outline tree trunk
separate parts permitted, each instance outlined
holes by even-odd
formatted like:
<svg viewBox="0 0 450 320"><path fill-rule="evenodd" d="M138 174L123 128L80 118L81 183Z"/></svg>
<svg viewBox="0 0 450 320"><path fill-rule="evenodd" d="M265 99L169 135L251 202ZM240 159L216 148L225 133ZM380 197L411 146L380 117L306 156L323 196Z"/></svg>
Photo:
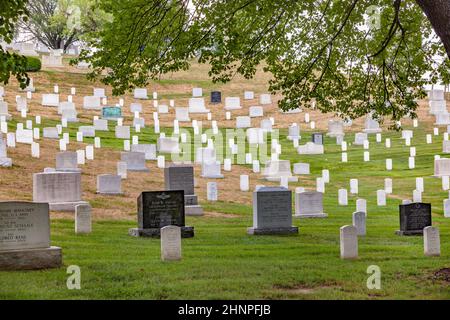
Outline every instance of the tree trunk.
<svg viewBox="0 0 450 320"><path fill-rule="evenodd" d="M436 33L440 38L447 52L448 57L450 58L450 0L415 0L422 9L428 18L432 25Z"/></svg>

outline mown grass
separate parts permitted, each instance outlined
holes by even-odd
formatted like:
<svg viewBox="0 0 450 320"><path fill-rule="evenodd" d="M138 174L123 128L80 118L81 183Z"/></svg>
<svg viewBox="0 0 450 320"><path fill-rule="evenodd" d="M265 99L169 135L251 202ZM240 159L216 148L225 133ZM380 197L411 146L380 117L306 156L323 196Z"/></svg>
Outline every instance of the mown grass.
<svg viewBox="0 0 450 320"><path fill-rule="evenodd" d="M441 154L442 137L433 137L434 144L425 144L425 134L431 131L428 127L415 128L412 144L417 149L416 170L408 169L409 147L405 147L399 132L383 132L383 143L375 143L375 135L370 136L371 162L363 162L363 146L349 146L347 163L341 163L341 152L334 139L325 138L325 155L299 156L285 138L286 132L282 131L280 139L283 146L282 158L297 162L308 162L311 166L311 175L301 177L298 183L290 185L313 187L322 169L330 169L330 181L327 185L324 201L325 211L330 216L326 219L294 220L294 224L300 228L300 234L291 236L248 236L245 229L252 225L252 208L229 199L201 203L206 211L222 213L230 217L187 217L187 225L195 226L196 234L193 239L183 239L183 261L170 263L160 261L160 241L155 239L136 239L127 235L128 228L135 227L135 223L123 221L99 221L94 223L94 232L89 235L75 235L73 220L55 220L52 224L52 244L63 248L65 267L55 270L23 272L0 272L0 298L7 299L450 299L449 282L433 278L437 270L450 267L450 220L443 217L442 200L448 197L448 192L442 190L440 179L432 178L434 154ZM432 203L433 224L440 228L442 256L432 258L423 256L423 237L400 237L394 234L399 225L398 210L401 199L412 198L412 191L415 187L415 176L425 178L425 191L423 201ZM368 199L367 236L359 238L359 258L354 261L344 261L339 258L339 227L350 223L357 197ZM359 178L359 196L349 195L349 206L338 206L337 193L339 188L349 188L350 178ZM66 268L70 265L79 265L82 273L82 290L68 290ZM379 265L382 273L382 290L369 290L366 286L369 265ZM383 189L386 176L393 178L393 195L389 196L385 207L376 206L376 189ZM112 127L110 132L99 132L103 147L123 149L122 141L113 140L114 132ZM151 128L146 128L140 135L141 142L156 143L156 136ZM385 158L393 158L394 171L385 171ZM392 141L392 149L385 149L384 140L388 136ZM310 132L302 132L302 144L310 140ZM75 136L78 125L71 125L70 136ZM52 121L46 119L42 126L55 125ZM347 134L346 141L353 141L353 134ZM239 186L227 186L237 190Z"/></svg>

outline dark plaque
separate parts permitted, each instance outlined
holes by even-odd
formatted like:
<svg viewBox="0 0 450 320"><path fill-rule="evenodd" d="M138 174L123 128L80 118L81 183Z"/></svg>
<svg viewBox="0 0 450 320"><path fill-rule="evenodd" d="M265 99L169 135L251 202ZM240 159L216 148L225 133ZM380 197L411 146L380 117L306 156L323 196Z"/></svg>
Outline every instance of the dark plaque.
<svg viewBox="0 0 450 320"><path fill-rule="evenodd" d="M431 204L425 203L410 203L412 204L401 205L399 206L400 216L400 229L396 233L399 235L422 235L425 227L432 225L431 210Z"/></svg>
<svg viewBox="0 0 450 320"><path fill-rule="evenodd" d="M211 93L211 103L221 103L222 101L222 95L220 91L214 91L212 92Z"/></svg>
<svg viewBox="0 0 450 320"><path fill-rule="evenodd" d="M164 191L158 192L143 192L138 198L138 227L142 229L159 228L170 225L173 225L181 227L185 225L184 200L184 191Z"/></svg>
<svg viewBox="0 0 450 320"><path fill-rule="evenodd" d="M312 136L312 141L313 143L323 145L323 134L321 133L313 133Z"/></svg>
<svg viewBox="0 0 450 320"><path fill-rule="evenodd" d="M129 229L129 234L133 236L156 237L160 237L160 228L171 225L182 227L182 237L193 237L193 227L185 227L185 221L184 190L176 190L174 191L166 191L142 192L137 201L138 211L138 228Z"/></svg>

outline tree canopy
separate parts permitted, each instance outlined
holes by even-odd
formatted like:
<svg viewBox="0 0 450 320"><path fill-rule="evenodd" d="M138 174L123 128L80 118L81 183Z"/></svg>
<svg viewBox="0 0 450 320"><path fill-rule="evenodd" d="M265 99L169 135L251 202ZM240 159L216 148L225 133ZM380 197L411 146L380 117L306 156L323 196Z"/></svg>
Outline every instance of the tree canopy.
<svg viewBox="0 0 450 320"><path fill-rule="evenodd" d="M114 94L121 94L135 87L143 86L165 73L188 68L192 58L211 65L210 74L214 82L228 82L237 74L250 78L254 77L258 66L263 65L265 71L272 73L269 89L272 93L280 93L283 97L278 106L284 110L296 108L300 105L308 107L313 100L317 109L324 112L332 112L343 117L356 118L371 112L375 118L389 117L396 121L405 116L416 117L417 99L424 97L423 85L441 80L448 83L450 42L442 28L446 28L445 16L450 17L450 7L445 0L349 0L345 1L325 0L193 0L151 0L101 0L102 9L114 17L91 38L90 45L96 48L95 53L85 51L79 59L88 59L94 68L89 78L95 78L107 70L107 75L101 79L105 84L112 85ZM439 15L428 7L429 2L441 8Z"/></svg>
<svg viewBox="0 0 450 320"><path fill-rule="evenodd" d="M4 41L6 43L11 43L14 37L17 21L22 18L26 18L26 0L2 0L0 3L0 41ZM29 84L29 79L26 74L26 70L27 62L26 58L17 54L8 52L2 43L0 46L0 83L7 84L11 76L15 76L23 89Z"/></svg>
<svg viewBox="0 0 450 320"><path fill-rule="evenodd" d="M98 8L97 0L34 0L28 1L27 8L29 14L29 18L21 23L21 30L27 32L32 35L34 39L39 41L52 49L66 49L75 42L83 39L92 32L100 28L107 16L103 11Z"/></svg>

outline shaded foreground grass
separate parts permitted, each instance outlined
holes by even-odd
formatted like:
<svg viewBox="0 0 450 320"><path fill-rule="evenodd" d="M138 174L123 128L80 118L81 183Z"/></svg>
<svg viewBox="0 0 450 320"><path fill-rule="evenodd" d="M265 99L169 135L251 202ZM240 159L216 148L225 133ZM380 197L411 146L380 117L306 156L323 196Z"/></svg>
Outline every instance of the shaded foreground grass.
<svg viewBox="0 0 450 320"><path fill-rule="evenodd" d="M245 230L251 223L250 208L242 208L246 213L234 218L225 219L211 218L188 218L187 223L196 227L196 236L192 239L183 239L183 261L170 263L160 261L160 241L155 239L135 239L127 235L127 230L134 223L115 221L94 222L94 233L87 235L74 235L73 230L73 221L63 220L54 221L52 225L52 244L63 248L65 266L77 265L81 268L82 290L68 290L66 286L66 269L25 272L0 272L1 289L0 298L17 299L234 299L277 299L281 298L346 299L386 298L407 299L412 298L449 299L449 284L433 278L433 273L449 261L448 226L443 231L442 243L443 255L439 258L428 258L423 256L422 237L398 237L393 234L395 222L388 209L378 213L379 217L369 220L367 237L360 239L360 258L355 261L343 261L339 259L339 226L349 222L348 214L333 214L329 219L294 221L300 228L300 234L295 236L270 236L258 237L246 235ZM370 290L366 289L367 267L374 264L380 266L382 273L382 290Z"/></svg>
<svg viewBox="0 0 450 320"><path fill-rule="evenodd" d="M196 238L183 240L183 260L175 263L160 262L160 241L153 239L135 239L127 235L128 228L135 227L135 223L120 221L98 221L94 223L94 232L89 235L74 235L73 220L52 220L52 244L63 248L65 267L58 270L23 272L0 272L0 298L19 299L242 299L428 299L450 299L450 284L433 276L436 271L450 266L450 225L448 219L443 218L442 199L447 198L447 191L442 191L440 179L431 178L433 171L433 156L440 153L440 138L435 137L435 144L425 144L425 135L429 128L414 129L413 145L417 147L416 170L407 169L409 150L396 132L383 133L383 138L391 137L392 149L386 149L371 136L371 162L362 163L363 151L361 146L349 146L349 163L340 163L341 152L332 139L326 138L326 154L317 156L297 156L282 132L283 158L296 162L310 162L312 175L301 177L299 183L290 185L314 188L314 182L324 168L330 169L331 183L327 184L324 202L329 218L314 220L294 220L294 224L300 227L300 234L295 236L246 236L246 228L252 225L252 207L223 198L218 203L204 202L205 211L223 213L221 217L208 216L197 218L187 217L187 224L196 227ZM398 227L398 205L402 199L411 198L417 175L425 178L424 201L433 203L433 224L440 228L442 257L430 258L423 255L423 237L400 237L393 234ZM350 223L358 196L368 200L367 236L359 239L359 259L355 261L342 261L339 257L339 227ZM349 178L359 178L359 195L349 195L349 206L337 206L337 189L349 187ZM82 275L82 290L68 290L66 286L66 268L70 265L79 265ZM394 178L394 193L388 198L386 207L376 207L376 189L382 189L384 177ZM382 290L368 290L366 286L368 275L366 271L369 265L379 265L382 273ZM121 150L121 143L112 138L113 132L99 133L105 146ZM141 135L142 141L155 142L155 136L148 127ZM385 158L392 158L395 166L392 172L385 171ZM309 133L303 132L302 143L309 140ZM351 141L354 136L349 134L346 141ZM69 131L75 136L76 126Z"/></svg>

